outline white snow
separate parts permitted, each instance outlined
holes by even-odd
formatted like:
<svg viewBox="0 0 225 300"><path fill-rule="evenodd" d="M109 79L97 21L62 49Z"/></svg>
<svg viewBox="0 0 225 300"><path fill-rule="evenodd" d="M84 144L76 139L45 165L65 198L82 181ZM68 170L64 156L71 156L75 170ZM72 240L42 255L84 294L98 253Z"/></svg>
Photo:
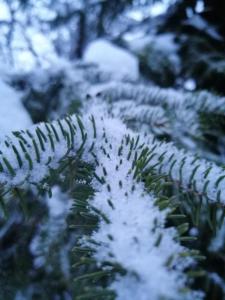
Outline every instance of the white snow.
<svg viewBox="0 0 225 300"><path fill-rule="evenodd" d="M178 49L177 45L174 41L174 35L170 33L166 33L157 35L146 36L143 32L135 32L127 35L124 35L125 39L129 44L130 48L131 47L132 51L137 52L143 51L143 50L146 46L151 45L159 49L159 50L168 52L168 56L176 53Z"/></svg>
<svg viewBox="0 0 225 300"><path fill-rule="evenodd" d="M198 0L196 4L195 11L198 13L202 13L205 9L205 5L203 0Z"/></svg>
<svg viewBox="0 0 225 300"><path fill-rule="evenodd" d="M52 190L52 197L47 197L47 203L49 211L49 215L53 218L56 218L60 216L60 215L67 214L72 204L72 200L68 200L62 192L58 186L54 186Z"/></svg>
<svg viewBox="0 0 225 300"><path fill-rule="evenodd" d="M5 82L0 78L0 139L6 134L10 132L11 131L16 130L23 129L30 126L32 123L28 113L26 111L22 104L20 94L17 92Z"/></svg>
<svg viewBox="0 0 225 300"><path fill-rule="evenodd" d="M194 79L190 78L191 79L187 79L184 83L184 88L189 91L194 91L196 88L196 81Z"/></svg>
<svg viewBox="0 0 225 300"><path fill-rule="evenodd" d="M170 0L165 0L163 1L162 1L158 3L154 3L154 4L150 6L149 11L150 9L150 16L152 17L156 17L165 13L167 10L172 1Z"/></svg>
<svg viewBox="0 0 225 300"><path fill-rule="evenodd" d="M151 1L150 4L146 5L144 4L146 4L144 0L143 3L141 3L145 5L138 7L138 6L128 11L126 15L130 18L134 20L139 22L143 20L144 18L149 17L149 16L154 18L155 17L159 16L165 13L170 5L174 3L174 0L162 0L164 1L157 2Z"/></svg>
<svg viewBox="0 0 225 300"><path fill-rule="evenodd" d="M9 21L10 19L10 14L8 6L2 1L1 0L0 7L0 21Z"/></svg>
<svg viewBox="0 0 225 300"><path fill-rule="evenodd" d="M128 78L133 80L137 80L139 76L139 66L138 59L134 55L104 39L100 39L91 43L87 48L84 55L84 61L98 64L103 71L110 72L113 74L116 79Z"/></svg>
<svg viewBox="0 0 225 300"><path fill-rule="evenodd" d="M104 148L111 159L102 153L101 148L97 152L97 156L101 165L95 170L99 177L104 176L103 171L103 166L107 174L105 177L110 188L109 192L107 185L100 186L91 204L98 209L110 220L109 225L102 220L99 230L94 233L92 237L100 246L96 246L95 259L100 262L109 261L113 263L118 263L128 271L127 275L118 277L111 287L116 291L118 300L126 300L133 299L148 300L151 294L151 300L156 300L164 297L170 299L180 299L179 288L185 287L185 277L181 272L187 262L178 260L178 254L184 250L179 244L175 242L176 232L174 229L167 229L164 227L165 217L168 211L160 212L154 204L154 196L145 193L143 183L138 184L133 180L134 170L131 172L132 165L134 157L134 152L128 161L127 158L129 153L130 145L125 146L125 139L123 133L123 124L113 119L109 124L108 120L104 125L108 142L104 144ZM121 157L123 161L116 172L116 167L118 163L118 149L123 144L124 146ZM172 254L174 255L173 269L165 268L166 263ZM162 233L163 237L158 246L155 246L157 240ZM113 203L114 209L110 206L107 200L109 200ZM185 295L181 298L185 300Z"/></svg>

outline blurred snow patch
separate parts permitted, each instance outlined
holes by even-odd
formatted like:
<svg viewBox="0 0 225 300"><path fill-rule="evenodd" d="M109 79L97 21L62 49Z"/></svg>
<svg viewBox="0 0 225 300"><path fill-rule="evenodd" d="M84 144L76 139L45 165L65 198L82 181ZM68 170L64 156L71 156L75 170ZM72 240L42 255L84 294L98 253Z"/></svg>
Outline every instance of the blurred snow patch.
<svg viewBox="0 0 225 300"><path fill-rule="evenodd" d="M88 47L84 55L84 61L98 64L102 70L107 71L105 72L110 72L114 75L115 79L120 79L125 78L133 80L137 80L139 76L139 66L138 59L134 55L104 39L100 39L91 43Z"/></svg>
<svg viewBox="0 0 225 300"><path fill-rule="evenodd" d="M0 7L0 20L3 21L10 21L10 12L8 6L2 1L1 0Z"/></svg>
<svg viewBox="0 0 225 300"><path fill-rule="evenodd" d="M125 36L125 40L133 52L137 53L144 51L142 50L150 45L156 47L162 51L164 51L168 52L168 55L176 53L178 49L178 47L174 40L175 38L173 34L168 33L164 34L148 36L147 37L143 34L144 35L139 34L139 37L134 35L133 37L135 38L131 39L131 34L128 39Z"/></svg>
<svg viewBox="0 0 225 300"><path fill-rule="evenodd" d="M5 75L3 72L3 76L0 75L0 104L1 102L0 109L0 138L11 131L25 128L31 125L32 123L28 113L26 111L22 104L20 94L17 92L4 81L2 77L5 77Z"/></svg>
<svg viewBox="0 0 225 300"><path fill-rule="evenodd" d="M158 3L154 3L156 4L150 6L150 16L152 17L156 17L165 13L166 13L167 9L168 9L169 3L171 1L164 1L166 0L163 1Z"/></svg>
<svg viewBox="0 0 225 300"><path fill-rule="evenodd" d="M205 10L205 6L204 1L200 0L198 1L197 1L195 9L196 13L201 13Z"/></svg>
<svg viewBox="0 0 225 300"><path fill-rule="evenodd" d="M196 82L195 80L190 78L191 79L186 80L184 83L184 88L189 91L194 91L196 88Z"/></svg>
<svg viewBox="0 0 225 300"><path fill-rule="evenodd" d="M65 199L65 195L63 194L58 186L56 186L52 188L52 197L47 197L47 204L49 209L49 213L51 217L57 217L61 215L66 215L71 207L72 203L71 200Z"/></svg>
<svg viewBox="0 0 225 300"><path fill-rule="evenodd" d="M213 238L209 247L209 251L214 252L222 251L224 248L225 232L225 224L223 224L223 225L217 233L215 237Z"/></svg>

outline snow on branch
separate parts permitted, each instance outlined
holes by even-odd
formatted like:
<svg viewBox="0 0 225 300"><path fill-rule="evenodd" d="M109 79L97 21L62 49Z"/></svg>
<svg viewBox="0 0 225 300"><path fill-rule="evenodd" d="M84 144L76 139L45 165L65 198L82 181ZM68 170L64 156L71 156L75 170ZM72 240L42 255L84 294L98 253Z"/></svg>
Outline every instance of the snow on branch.
<svg viewBox="0 0 225 300"><path fill-rule="evenodd" d="M169 211L160 211L155 204L155 196L146 192L143 183L136 180L139 173L150 169L167 176L176 181L185 189L191 189L215 201L225 202L224 195L225 191L224 184L225 174L224 170L214 164L198 158L184 151L177 149L172 143L159 143L152 137L138 135L129 130L119 120L106 117L101 119L99 111L95 111L94 116L87 114L81 119L75 115L50 123L42 123L31 127L30 129L14 132L0 144L0 182L2 186L11 187L21 186L26 183L37 184L43 181L51 169L57 169L64 158L71 157L82 159L95 165L96 169L93 185L96 192L91 204L106 217L100 223L99 229L92 235L96 242L95 253L95 259L100 263L107 260L121 264L128 271L125 276L118 276L111 286L118 294L119 299L129 299L131 293L139 297L149 294L150 289L154 299L164 296L173 299L185 299L180 294L179 290L186 285L186 278L182 271L189 265L189 261L180 258L179 254L184 250L175 240L177 233L175 229L165 228L165 218ZM174 255L170 266L165 266L172 254ZM126 258L128 251L132 257L132 261ZM160 278L164 278L165 285L160 285ZM136 290L131 290L132 283L136 283Z"/></svg>
<svg viewBox="0 0 225 300"><path fill-rule="evenodd" d="M183 99L183 95L179 92L172 89L165 89L153 86L149 87L142 85L137 85L126 83L108 83L110 84L101 85L90 90L90 94L93 96L98 96L110 102L114 102L123 99L130 99L130 100L134 99L138 104L159 105L163 106L164 105L171 107L175 107L181 103Z"/></svg>
<svg viewBox="0 0 225 300"><path fill-rule="evenodd" d="M143 85L138 85L126 83L110 83L91 87L89 94L91 101L95 99L102 103L107 103L109 114L121 118L130 127L139 131L144 132L152 133L157 136L165 134L180 145L182 145L186 148L196 152L204 157L218 161L220 154L214 154L207 150L207 140L208 126L214 126L216 132L216 121L219 117L224 115L225 100L211 93L205 91L194 93L179 91L172 89L165 89L153 86L147 87ZM212 120L216 120L208 124L204 121L207 117L210 112ZM130 107L127 106L130 102ZM204 148L201 146L205 144Z"/></svg>
<svg viewBox="0 0 225 300"><path fill-rule="evenodd" d="M98 118L99 112L96 112L95 117L87 115L81 120L77 115L69 116L62 120L55 121L51 123L42 123L33 126L28 130L17 131L6 137L6 139L0 143L0 181L1 185L10 186L19 186L25 183L29 183L33 184L41 182L49 172L50 169L57 169L61 161L68 156L79 156L83 155L83 159L89 160L95 162L93 154L96 150L96 144L102 144L102 135L96 139L98 133L102 131L102 121ZM161 143L156 141L150 135L148 140L144 135L139 137L146 149L147 156L144 163L146 168L154 168L158 172L170 176L172 180L180 182L183 188L190 189L207 197L212 201L218 201L225 204L225 170L213 163L197 157L184 150L179 150L171 143ZM111 126L111 135L118 135L118 130L122 136L130 133L132 137L137 139L137 134L130 132L121 122L121 128ZM106 118L103 122L113 124L113 119ZM133 147L130 152L134 152Z"/></svg>
<svg viewBox="0 0 225 300"><path fill-rule="evenodd" d="M170 299L191 299L191 296L199 300L202 295L194 292L182 293L187 283L187 278L183 271L193 263L190 257L186 259L180 256L188 250L177 243L178 232L173 228L166 228L165 225L167 215L169 210L160 211L155 203L157 199L153 195L146 192L143 183L137 183L134 179L136 171L134 167L134 161L141 159L142 151L141 141L133 138L129 135L124 136L123 131L118 132L117 128L121 128L121 123L113 120L113 123L105 122L104 131L104 138L102 144L96 153L96 157L99 162L96 171L98 178L104 178L105 185L98 182L94 184L97 190L94 197L89 203L94 208L94 212L99 210L104 217L101 220L98 230L93 233L92 237L93 243L82 238L83 247L91 249L94 253L94 257L100 266L109 261L112 265L118 264L127 271L125 276L118 275L109 288L115 290L118 300L139 299L147 300L151 294L151 300L156 300L161 298ZM138 152L138 159L135 157Z"/></svg>
<svg viewBox="0 0 225 300"><path fill-rule="evenodd" d="M154 86L149 87L139 84L136 85L127 83L110 83L97 87L93 88L90 93L94 96L100 96L106 100L110 102L114 102L123 99L134 99L139 104L157 105L165 107L171 109L179 109L183 106L183 109L192 109L197 112L211 112L223 114L225 113L225 97L220 97L207 91L203 91L194 93L180 91L170 88L162 88Z"/></svg>
<svg viewBox="0 0 225 300"><path fill-rule="evenodd" d="M174 181L180 184L181 187L185 189L196 193L200 196L205 197L208 201L221 203L223 206L225 203L225 169L212 162L200 158L196 155L191 154L187 151L179 149L171 143L158 142L153 138L150 137L148 142L145 143L149 146L149 158L146 164L146 168L154 168L160 174L164 174Z"/></svg>

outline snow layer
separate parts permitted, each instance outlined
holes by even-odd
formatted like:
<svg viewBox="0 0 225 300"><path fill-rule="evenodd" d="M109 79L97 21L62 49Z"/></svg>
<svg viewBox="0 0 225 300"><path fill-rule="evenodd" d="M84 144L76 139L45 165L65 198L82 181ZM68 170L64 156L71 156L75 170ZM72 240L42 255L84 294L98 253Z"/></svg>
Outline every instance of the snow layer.
<svg viewBox="0 0 225 300"><path fill-rule="evenodd" d="M98 64L103 71L107 71L111 72L114 76L114 78L120 79L122 78L126 78L134 80L137 80L139 76L139 68L138 59L134 55L104 39L100 39L91 43L88 47L84 55L84 59L85 61Z"/></svg>
<svg viewBox="0 0 225 300"><path fill-rule="evenodd" d="M97 175L101 178L105 174L105 179L107 184L97 188L97 192L91 204L105 215L110 222L101 222L99 230L93 234L93 238L99 246L95 246L95 259L100 262L108 261L120 264L128 273L124 276L118 276L116 280L110 287L117 292L117 300L128 300L132 299L149 300L157 300L164 297L167 299L186 299L185 295L180 296L179 289L185 286L186 279L182 271L191 261L179 260L179 253L186 250L174 240L177 235L176 230L169 228L165 228L165 218L168 211L160 211L154 204L155 200L154 196L145 192L144 187L142 183L136 183L133 177L135 171L131 172L134 156L134 152L129 159L130 144L126 145L124 134L126 130L121 123L115 120L107 121L104 125L104 132L107 139L96 153L100 164L96 171ZM119 159L118 154L121 145L124 145L120 158L124 161L117 167ZM166 268L166 263L173 254L174 259L171 267ZM162 235L161 241L157 246L155 245ZM113 208L109 205L109 201L113 204ZM102 151L102 146L106 155ZM93 185L97 187L97 182Z"/></svg>

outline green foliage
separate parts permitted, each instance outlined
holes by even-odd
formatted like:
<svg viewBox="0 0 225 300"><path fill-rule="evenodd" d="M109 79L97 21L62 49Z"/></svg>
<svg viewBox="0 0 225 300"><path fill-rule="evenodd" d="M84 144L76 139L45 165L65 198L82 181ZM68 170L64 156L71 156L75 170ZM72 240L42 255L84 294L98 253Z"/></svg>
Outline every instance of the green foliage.
<svg viewBox="0 0 225 300"><path fill-rule="evenodd" d="M212 47L208 42L208 39L204 38L195 38L191 37L191 45L189 37L187 40L182 46L182 50L185 61L183 68L184 73L188 76L195 78L199 89L207 89L209 88L215 91L220 93L224 93L224 88L223 83L225 74L224 69L225 71L224 65L225 66L224 58L222 54L216 47Z"/></svg>
<svg viewBox="0 0 225 300"><path fill-rule="evenodd" d="M140 58L140 68L144 76L152 80L158 85L164 87L169 87L174 85L176 79L177 73L177 69L176 62L173 61L169 55L168 57L168 52L156 45L155 46L153 42L149 42L150 44L139 54Z"/></svg>
<svg viewBox="0 0 225 300"><path fill-rule="evenodd" d="M210 245L224 229L224 168L223 164L224 134L224 99L202 90L195 93L136 84L119 83L97 87L98 93L94 93L97 84L108 83L112 78L110 74L105 74L96 67L80 63L43 72L41 76L34 73L18 74L12 80L13 85L24 93L23 101L35 122L44 121L45 123L24 131L15 132L0 143L0 171L2 219L0 241L2 245L0 265L2 271L0 275L2 288L0 298L8 300L21 299L95 299L117 299L117 294L111 285L119 278L130 276L136 280L139 276L121 263L108 258L99 262L96 252L105 245L96 241L96 234L104 224L110 225L110 215L103 213L103 208L96 208L95 197L104 188L108 197L102 197L102 203L114 211L117 204L114 189L121 192L117 198L127 197L129 200L141 184L143 193L137 197L141 202L146 194L155 205L148 218L157 210L164 216L163 232L154 239L154 250L159 251L168 230L177 232L174 241L185 248L179 254L181 264L186 260L194 259L195 265L189 265L181 271L187 280L187 293L199 289L205 291L207 300L223 298L224 256L224 242L219 249L212 250ZM166 49L157 46L157 35L139 56L143 73L160 86L182 86L185 79L194 78L198 88L205 88L223 93L223 58L219 44L208 43L208 36L197 35L193 37L185 26L185 36L180 25L177 43L180 47L181 66L176 64ZM67 15L58 14L52 22L53 26L71 25L73 18L85 20L85 25L98 35L110 32L113 20L130 5L132 1L100 1ZM73 205L70 210L56 218L52 217L48 204L49 199L55 202L55 189L62 191L60 198ZM121 134L118 128L109 133L99 122L99 115L104 115L105 123L111 124L111 117L121 119L132 131L123 128L121 123L118 127L125 132L121 140L117 138ZM127 176L120 177L120 171L128 163L133 164L129 173L133 181L132 191L127 191ZM176 255L170 255L165 264L171 275L175 268ZM30 246L36 237L39 242L40 253L30 253ZM98 25L94 27L88 15L94 9ZM43 257L45 262L37 267L33 263ZM62 256L66 258L69 271L65 272ZM112 233L108 238L106 245L110 245L115 237ZM115 169L108 166L114 156L116 164ZM94 114L89 120L85 112L89 110ZM139 236L135 236L134 244L140 246ZM46 122L59 116L63 118L55 122ZM152 236L158 227L157 220L152 230ZM57 229L52 238L51 227ZM13 221L15 214L19 218L20 222ZM198 299L193 293L188 299ZM178 52L174 51L176 58L179 63ZM84 44L92 37L87 36ZM185 292L180 299L186 299ZM108 178L113 174L113 182ZM116 144L116 152L112 151Z"/></svg>

